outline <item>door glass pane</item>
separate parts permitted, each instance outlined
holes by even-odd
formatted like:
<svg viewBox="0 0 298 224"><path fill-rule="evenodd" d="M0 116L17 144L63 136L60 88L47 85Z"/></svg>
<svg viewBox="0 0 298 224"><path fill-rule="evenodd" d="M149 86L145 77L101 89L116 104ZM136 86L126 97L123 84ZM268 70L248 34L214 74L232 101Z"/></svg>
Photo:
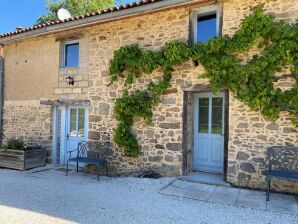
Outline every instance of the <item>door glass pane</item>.
<svg viewBox="0 0 298 224"><path fill-rule="evenodd" d="M70 136L77 136L76 124L77 120L77 109L70 109Z"/></svg>
<svg viewBox="0 0 298 224"><path fill-rule="evenodd" d="M216 14L212 14L214 15L202 16L204 17L198 17L197 24L197 42L206 42L217 35L217 23Z"/></svg>
<svg viewBox="0 0 298 224"><path fill-rule="evenodd" d="M212 101L212 133L215 134L222 134L223 120L223 98L213 98Z"/></svg>
<svg viewBox="0 0 298 224"><path fill-rule="evenodd" d="M198 129L199 133L208 133L209 114L209 98L200 98L199 101L199 120Z"/></svg>
<svg viewBox="0 0 298 224"><path fill-rule="evenodd" d="M81 108L82 109L78 109L78 136L80 137L84 137L85 121L85 109Z"/></svg>

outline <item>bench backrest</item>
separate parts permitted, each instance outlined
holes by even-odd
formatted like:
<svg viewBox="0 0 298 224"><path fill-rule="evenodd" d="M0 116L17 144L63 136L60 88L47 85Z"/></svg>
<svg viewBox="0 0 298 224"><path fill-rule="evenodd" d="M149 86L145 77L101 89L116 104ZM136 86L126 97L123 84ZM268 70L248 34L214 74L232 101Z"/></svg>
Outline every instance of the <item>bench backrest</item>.
<svg viewBox="0 0 298 224"><path fill-rule="evenodd" d="M267 149L267 157L269 165L269 170L289 171L292 172L298 172L298 147L275 146L274 146Z"/></svg>
<svg viewBox="0 0 298 224"><path fill-rule="evenodd" d="M93 141L85 142L87 141L83 141L78 144L77 156L79 157L83 157L93 159L106 159L107 150L109 149L109 143L107 142Z"/></svg>

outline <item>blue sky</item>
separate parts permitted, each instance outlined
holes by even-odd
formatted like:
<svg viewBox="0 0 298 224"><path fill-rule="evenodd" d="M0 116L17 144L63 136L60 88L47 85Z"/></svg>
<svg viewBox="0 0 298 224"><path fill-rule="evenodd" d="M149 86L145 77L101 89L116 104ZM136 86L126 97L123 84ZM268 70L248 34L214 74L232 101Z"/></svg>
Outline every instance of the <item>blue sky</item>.
<svg viewBox="0 0 298 224"><path fill-rule="evenodd" d="M0 0L0 33L4 33L14 31L16 27L28 27L34 24L37 19L40 15L47 13L44 8L45 4L45 0ZM134 0L122 0L123 4L130 2L134 2Z"/></svg>

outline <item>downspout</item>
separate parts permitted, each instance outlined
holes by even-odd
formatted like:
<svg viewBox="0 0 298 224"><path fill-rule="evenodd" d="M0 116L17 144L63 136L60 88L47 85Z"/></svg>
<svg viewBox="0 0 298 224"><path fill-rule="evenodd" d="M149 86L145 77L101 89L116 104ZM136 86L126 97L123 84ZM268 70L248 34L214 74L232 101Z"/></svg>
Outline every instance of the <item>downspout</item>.
<svg viewBox="0 0 298 224"><path fill-rule="evenodd" d="M4 64L3 49L3 45L0 45L0 143L2 143L3 137L3 126L2 128L3 120L3 90L4 86L3 82L4 78Z"/></svg>

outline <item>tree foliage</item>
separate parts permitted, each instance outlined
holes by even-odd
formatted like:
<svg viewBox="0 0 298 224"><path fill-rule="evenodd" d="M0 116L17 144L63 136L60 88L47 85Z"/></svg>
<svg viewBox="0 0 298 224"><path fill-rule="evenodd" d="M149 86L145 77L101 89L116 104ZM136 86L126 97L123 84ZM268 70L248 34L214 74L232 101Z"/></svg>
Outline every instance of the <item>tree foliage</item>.
<svg viewBox="0 0 298 224"><path fill-rule="evenodd" d="M94 12L107 8L114 6L117 2L121 2L121 0L68 0L46 0L46 8L49 12L47 14L43 15L37 20L36 24L40 24L59 20L57 14L59 9L63 8L67 10L71 13L72 16L77 16L84 15L88 13Z"/></svg>

